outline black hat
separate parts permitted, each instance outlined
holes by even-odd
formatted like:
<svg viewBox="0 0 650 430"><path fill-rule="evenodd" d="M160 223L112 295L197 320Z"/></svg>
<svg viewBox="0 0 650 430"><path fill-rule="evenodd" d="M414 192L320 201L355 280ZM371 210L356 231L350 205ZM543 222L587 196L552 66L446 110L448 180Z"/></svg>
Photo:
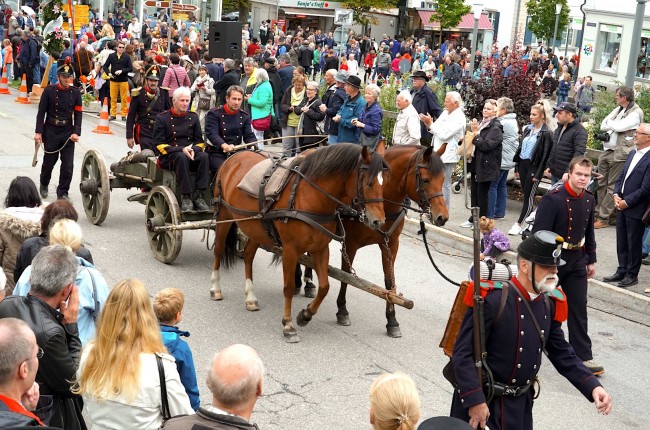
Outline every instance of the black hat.
<svg viewBox="0 0 650 430"><path fill-rule="evenodd" d="M63 77L74 77L74 71L72 65L72 61L70 57L69 56L62 60L59 60L57 70L57 75Z"/></svg>
<svg viewBox="0 0 650 430"><path fill-rule="evenodd" d="M357 88L360 88L361 84L361 80L358 76L352 75L347 78L346 84L353 86Z"/></svg>
<svg viewBox="0 0 650 430"><path fill-rule="evenodd" d="M415 71L411 76L413 79L418 78L424 79L428 82L429 81L429 77L427 75L424 71L418 70L419 71Z"/></svg>
<svg viewBox="0 0 650 430"><path fill-rule="evenodd" d="M151 80L160 80L160 71L158 66L156 65L152 65L145 73L144 79Z"/></svg>
<svg viewBox="0 0 650 430"><path fill-rule="evenodd" d="M560 258L562 246L564 239L560 236L550 231L540 230L530 236L519 245L518 250L518 255L523 258L537 264L548 266L562 266L566 262Z"/></svg>
<svg viewBox="0 0 650 430"><path fill-rule="evenodd" d="M264 61L266 64L275 65L276 61L275 57L271 56L265 58Z"/></svg>
<svg viewBox="0 0 650 430"><path fill-rule="evenodd" d="M418 426L417 430L468 430L473 429L468 423L457 418L441 416L437 417L430 418L424 421Z"/></svg>
<svg viewBox="0 0 650 430"><path fill-rule="evenodd" d="M577 115L577 109L575 105L571 103L567 102L563 102L557 106L553 108L555 112L561 111L565 111L570 112L575 116Z"/></svg>

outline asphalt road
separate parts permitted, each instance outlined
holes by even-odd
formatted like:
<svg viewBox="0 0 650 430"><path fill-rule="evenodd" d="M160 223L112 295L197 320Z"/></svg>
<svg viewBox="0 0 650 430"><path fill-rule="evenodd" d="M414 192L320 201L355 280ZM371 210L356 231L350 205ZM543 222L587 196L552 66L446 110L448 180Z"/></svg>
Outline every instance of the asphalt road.
<svg viewBox="0 0 650 430"><path fill-rule="evenodd" d="M194 353L202 400L206 404L211 398L204 381L213 353L232 343L246 343L258 350L266 366L264 394L257 404L253 419L265 430L322 429L368 429L368 391L372 380L383 372L403 371L413 376L422 396L422 418L448 414L452 389L440 374L446 360L438 346L456 290L433 271L419 240L403 235L396 266L396 276L400 291L416 303L413 310L397 309L403 335L399 340L385 336L384 304L380 299L350 287L347 300L353 325L347 327L337 326L335 317L337 285L335 281L319 312L307 327L298 329L301 339L299 344L285 344L282 334L282 273L279 267L270 266L271 256L261 250L255 262L255 285L261 311L248 313L244 307L243 263L238 264L229 272L222 271L223 302L209 300L209 285L212 257L200 231L185 232L180 256L173 264L164 265L154 259L148 246L142 205L125 201L135 190L116 189L112 192L108 217L102 226L91 225L84 217L79 192L74 185L70 195L80 213L85 243L92 253L98 268L112 286L120 279L135 277L141 279L153 295L162 288L172 286L180 288L186 293L186 306L181 327L192 332L189 343ZM590 327L596 360L605 366L607 373L600 379L614 398L614 412L605 418L545 361L540 374L542 389L534 410L536 429L626 429L647 428L647 414L649 376L644 366L650 353L650 328L606 313L589 309ZM33 125L37 107L14 104L13 96L0 96L0 124L4 137L0 146L0 196L4 196L10 180L17 175L27 175L38 181L39 168L31 168ZM116 135L108 136L91 133L97 120L85 116L81 141L77 146L74 184L79 182L79 168L84 152L89 149L100 149L109 165L127 152L122 126L111 126ZM471 260L456 249L434 242L434 256L447 275L456 281L465 278ZM360 276L379 284L383 278L378 248L359 251L354 266ZM331 244L331 264L338 266L340 258L338 243ZM310 300L301 296L294 299L294 316ZM55 173L53 184L59 179Z"/></svg>

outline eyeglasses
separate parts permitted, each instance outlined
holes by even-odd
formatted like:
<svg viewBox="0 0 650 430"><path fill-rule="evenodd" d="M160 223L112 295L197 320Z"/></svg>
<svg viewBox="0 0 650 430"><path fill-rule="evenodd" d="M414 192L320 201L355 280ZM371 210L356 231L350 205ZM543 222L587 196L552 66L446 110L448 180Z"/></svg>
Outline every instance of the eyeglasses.
<svg viewBox="0 0 650 430"><path fill-rule="evenodd" d="M124 49L124 46L119 46L116 48L120 49Z"/></svg>
<svg viewBox="0 0 650 430"><path fill-rule="evenodd" d="M25 362L33 358L41 359L44 355L44 352L42 348L38 347L37 353L35 357L30 357L23 361Z"/></svg>
<svg viewBox="0 0 650 430"><path fill-rule="evenodd" d="M637 135L650 135L650 133L647 133L635 131L634 134Z"/></svg>

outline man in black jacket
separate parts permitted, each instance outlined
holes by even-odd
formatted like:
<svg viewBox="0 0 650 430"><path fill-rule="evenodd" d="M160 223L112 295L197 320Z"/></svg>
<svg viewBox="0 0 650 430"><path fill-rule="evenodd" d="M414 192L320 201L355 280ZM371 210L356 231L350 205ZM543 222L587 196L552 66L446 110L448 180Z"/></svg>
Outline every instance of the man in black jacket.
<svg viewBox="0 0 650 430"><path fill-rule="evenodd" d="M568 175L568 169L570 161L576 157L584 155L586 151L587 136L587 132L577 118L577 109L573 103L564 102L555 108L558 126L554 134L554 146L549 157L546 175L551 177L553 184L562 179L567 180L563 175Z"/></svg>
<svg viewBox="0 0 650 430"><path fill-rule="evenodd" d="M40 395L53 395L54 403L53 416L50 421L49 425L72 430L86 428L81 414L80 397L72 394L70 381L75 379L81 352L81 342L79 338L77 322L79 303L79 293L75 281L79 264L71 251L62 246L56 245L43 248L32 261L31 288L28 296L10 296L0 303L0 318L10 317L20 319L27 323L34 332L39 346L43 350L35 380L40 385ZM65 417L75 417L71 420L65 420Z"/></svg>
<svg viewBox="0 0 650 430"><path fill-rule="evenodd" d="M274 111L276 112L276 117L272 122L270 132L273 133L273 137L279 137L281 132L281 128L279 124L280 103L283 95L281 91L282 85L282 81L277 69L275 57L269 57L264 60L264 67L267 71L272 88L273 94Z"/></svg>
<svg viewBox="0 0 650 430"><path fill-rule="evenodd" d="M321 112L326 114L324 121L324 130L328 135L328 144L334 144L338 143L338 123L331 119L337 115L340 108L343 104L347 96L344 89L346 81L349 76L347 71L338 71L335 69L329 69L325 74L324 80L329 87L326 93L323 97L320 107Z"/></svg>
<svg viewBox="0 0 650 430"><path fill-rule="evenodd" d="M306 76L311 76L311 71L312 63L314 56L314 52L309 46L309 41L305 40L299 51L298 57L299 65L303 67L305 71Z"/></svg>
<svg viewBox="0 0 650 430"><path fill-rule="evenodd" d="M110 77L110 120L115 120L117 112L117 98L119 93L121 108L121 119L126 122L127 110L128 109L127 100L129 94L128 73L132 72L132 64L131 57L124 53L125 46L125 42L121 40L117 44L117 51L109 55L103 67L104 72Z"/></svg>
<svg viewBox="0 0 650 430"><path fill-rule="evenodd" d="M31 94L36 69L40 67L40 63L36 40L34 39L29 30L23 30L22 35L22 41L18 58L22 71L26 76L27 92Z"/></svg>
<svg viewBox="0 0 650 430"><path fill-rule="evenodd" d="M412 103L418 114L430 115L434 121L441 115L442 109L433 90L425 83L429 81L429 78L425 72L421 71L417 71L412 74L413 86L411 93L413 98ZM428 127L422 122L420 122L421 130L421 136L420 141L422 145L430 147L433 135L428 131Z"/></svg>
<svg viewBox="0 0 650 430"><path fill-rule="evenodd" d="M226 97L228 88L239 85L239 81L240 81L238 72L236 68L235 61L231 59L227 59L223 62L224 68L224 74L221 79L214 84L215 95L216 94L218 98L218 105L221 106L226 103Z"/></svg>

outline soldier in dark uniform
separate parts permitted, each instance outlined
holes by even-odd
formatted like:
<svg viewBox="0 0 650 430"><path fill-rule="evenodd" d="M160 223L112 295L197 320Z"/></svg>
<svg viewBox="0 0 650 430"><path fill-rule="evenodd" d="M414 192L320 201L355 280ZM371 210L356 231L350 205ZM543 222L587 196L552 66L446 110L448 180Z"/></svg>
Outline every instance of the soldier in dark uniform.
<svg viewBox="0 0 650 430"><path fill-rule="evenodd" d="M189 212L195 210L199 212L211 212L210 208L202 197L202 192L208 188L210 180L209 171L209 157L205 150L198 114L188 111L191 93L189 87L179 87L175 91L172 99L173 105L170 110L163 112L156 117L153 134L153 140L160 155L159 160L161 167L175 172L182 193L181 212ZM190 171L195 172L195 180L192 184Z"/></svg>
<svg viewBox="0 0 650 430"><path fill-rule="evenodd" d="M53 169L60 156L61 162L57 198L67 198L73 173L74 149L81 133L82 115L82 102L80 90L72 86L74 74L69 56L58 67L57 74L59 82L54 85L50 85L43 90L37 114L34 140L43 145L45 151L40 177L40 193L43 198L47 198L49 185Z"/></svg>
<svg viewBox="0 0 650 430"><path fill-rule="evenodd" d="M206 150L210 156L210 169L211 173L215 174L230 152L234 151L234 146L242 143L242 139L245 143L255 142L257 140L252 130L250 115L246 112L240 109L244 95L244 90L239 86L234 85L228 88L226 95L226 103L222 106L209 111L206 118L205 134L209 144ZM255 149L253 145L251 148Z"/></svg>
<svg viewBox="0 0 650 430"><path fill-rule="evenodd" d="M591 176L593 164L588 158L581 156L573 159L569 165L568 180L546 194L542 199L538 208L533 231L548 230L566 238L562 252L562 258L568 263L558 270L559 284L567 295L569 306L569 311L567 325L569 333L569 340L576 354L595 375L604 374L604 368L593 360L591 340L588 335L587 296L588 278L595 276L596 248L594 225L594 210L595 198L586 188Z"/></svg>
<svg viewBox="0 0 650 430"><path fill-rule="evenodd" d="M144 79L145 79L143 87L132 90L131 95L131 102L126 123L126 132L127 144L129 148L133 148L134 144L138 144L141 150L149 149L154 151L153 132L155 120L158 114L171 108L171 104L167 91L158 87L160 76L160 71L157 65L153 65L146 71Z"/></svg>
<svg viewBox="0 0 650 430"><path fill-rule="evenodd" d="M536 377L539 372L544 351L558 372L566 378L589 400L594 402L599 413L608 414L611 408L611 398L594 375L575 354L572 347L565 339L561 324L568 314L566 298L561 289L556 289L558 267L566 263L559 257L563 239L551 231L538 231L520 244L517 258L518 274L505 283L491 282L481 282L481 295L484 299L484 318L486 363L493 376L491 384L494 394L488 404L476 370L473 347L473 308L469 308L465 316L455 345L451 362L457 383L452 402L451 416L465 420L474 428L483 428L487 426L492 430L531 430L533 426L532 411ZM464 303L473 306L473 288L468 288Z"/></svg>

